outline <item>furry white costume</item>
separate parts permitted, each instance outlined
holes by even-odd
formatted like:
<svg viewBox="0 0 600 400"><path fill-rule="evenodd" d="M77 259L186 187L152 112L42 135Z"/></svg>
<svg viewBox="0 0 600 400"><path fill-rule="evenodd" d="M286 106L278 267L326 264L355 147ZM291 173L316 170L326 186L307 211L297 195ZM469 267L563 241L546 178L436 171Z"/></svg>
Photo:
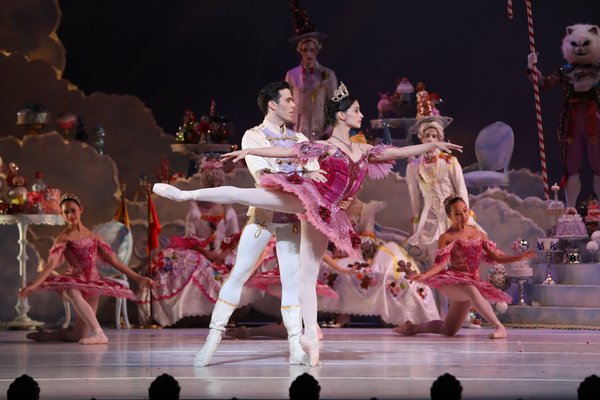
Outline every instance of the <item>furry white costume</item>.
<svg viewBox="0 0 600 400"><path fill-rule="evenodd" d="M562 86L565 92L565 104L561 114L558 131L558 136L564 162L566 183L566 198L568 206L574 207L581 189L580 173L585 152L594 176L593 181L593 187L597 197L600 198L600 29L597 25L578 24L567 27L562 46L563 56L568 63L552 74L546 77L536 68L537 54L531 53L528 57L528 74L537 74L541 90Z"/></svg>

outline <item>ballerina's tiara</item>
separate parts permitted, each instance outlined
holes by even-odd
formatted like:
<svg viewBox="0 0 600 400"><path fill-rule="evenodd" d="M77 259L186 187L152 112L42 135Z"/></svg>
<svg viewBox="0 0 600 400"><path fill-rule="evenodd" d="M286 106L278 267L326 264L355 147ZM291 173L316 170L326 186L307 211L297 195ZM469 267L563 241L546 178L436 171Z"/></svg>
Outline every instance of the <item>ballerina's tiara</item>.
<svg viewBox="0 0 600 400"><path fill-rule="evenodd" d="M59 205L62 205L63 202L68 201L73 201L79 205L80 206L81 206L81 202L79 198L75 195L71 193L65 193L61 196L60 200Z"/></svg>
<svg viewBox="0 0 600 400"><path fill-rule="evenodd" d="M330 99L334 102L338 102L349 95L349 92L347 88L343 82L340 82L339 88L334 91L334 96Z"/></svg>
<svg viewBox="0 0 600 400"><path fill-rule="evenodd" d="M463 199L459 196L455 194L452 194L444 199L443 203L444 207L447 207L449 203L450 203L458 199L462 200Z"/></svg>

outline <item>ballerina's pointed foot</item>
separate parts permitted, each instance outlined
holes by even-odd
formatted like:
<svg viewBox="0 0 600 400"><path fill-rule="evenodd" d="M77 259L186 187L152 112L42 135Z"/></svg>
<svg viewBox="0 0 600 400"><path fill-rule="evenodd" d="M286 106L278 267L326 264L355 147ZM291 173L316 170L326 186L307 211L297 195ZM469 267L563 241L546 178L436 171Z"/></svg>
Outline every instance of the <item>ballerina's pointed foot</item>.
<svg viewBox="0 0 600 400"><path fill-rule="evenodd" d="M301 336L300 343L308 356L308 366L313 367L320 366L321 364L319 357L319 340L316 338L312 341L308 339L304 336Z"/></svg>
<svg viewBox="0 0 600 400"><path fill-rule="evenodd" d="M103 332L95 332L94 334L88 337L81 339L80 339L79 343L83 345L87 345L104 344L108 343L109 340Z"/></svg>
<svg viewBox="0 0 600 400"><path fill-rule="evenodd" d="M494 339L502 339L507 337L507 332L506 330L503 326L501 327L496 328L495 332L489 334L489 338Z"/></svg>
<svg viewBox="0 0 600 400"><path fill-rule="evenodd" d="M414 328L415 325L410 321L406 321L403 325L400 325L394 328L393 327L393 332L404 335L410 336L415 335Z"/></svg>
<svg viewBox="0 0 600 400"><path fill-rule="evenodd" d="M158 195L175 201L179 201L179 202L188 200L187 195L186 197L185 192L171 185L162 183L157 183L153 185L153 192Z"/></svg>

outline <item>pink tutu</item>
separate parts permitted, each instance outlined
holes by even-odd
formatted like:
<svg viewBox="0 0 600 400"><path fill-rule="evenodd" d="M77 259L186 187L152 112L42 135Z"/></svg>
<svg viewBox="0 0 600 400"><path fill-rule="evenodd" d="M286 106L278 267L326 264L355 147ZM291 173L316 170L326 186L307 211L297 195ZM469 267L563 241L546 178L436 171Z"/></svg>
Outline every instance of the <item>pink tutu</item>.
<svg viewBox="0 0 600 400"><path fill-rule="evenodd" d="M433 288L439 288L447 285L462 284L467 284L475 286L484 298L493 302L503 302L512 303L512 297L498 289L489 283L480 279L479 274L479 268L481 259L486 262L494 262L488 258L483 249L483 244L486 243L488 248L492 249L496 247L494 243L490 241L482 239L475 239L469 240L461 239L457 239L443 248L438 250L435 262L436 265L440 264L449 265L447 269L427 279L424 283Z"/></svg>
<svg viewBox="0 0 600 400"><path fill-rule="evenodd" d="M108 278L102 277L98 271L96 264L98 255L107 260L107 255L114 254L110 246L98 237L94 235L86 238L55 243L50 252L49 261L61 262L64 257L68 264L66 275L50 276L40 285L39 290L50 290L60 292L70 289L78 289L86 296L102 295L116 297L120 297L135 300L136 296L129 288Z"/></svg>
<svg viewBox="0 0 600 400"><path fill-rule="evenodd" d="M68 289L77 289L84 293L86 297L98 295L126 298L130 300L135 300L136 296L129 288L117 282L113 281L108 278L100 278L92 281L88 281L78 276L61 275L57 276L51 276L47 278L45 282L41 285L41 289L61 292Z"/></svg>
<svg viewBox="0 0 600 400"><path fill-rule="evenodd" d="M254 274L249 280L247 284L248 286L265 292L272 296L281 297L281 288L280 273L278 268L267 271ZM338 296L336 292L329 286L317 280L317 294L324 297L333 298L337 298Z"/></svg>

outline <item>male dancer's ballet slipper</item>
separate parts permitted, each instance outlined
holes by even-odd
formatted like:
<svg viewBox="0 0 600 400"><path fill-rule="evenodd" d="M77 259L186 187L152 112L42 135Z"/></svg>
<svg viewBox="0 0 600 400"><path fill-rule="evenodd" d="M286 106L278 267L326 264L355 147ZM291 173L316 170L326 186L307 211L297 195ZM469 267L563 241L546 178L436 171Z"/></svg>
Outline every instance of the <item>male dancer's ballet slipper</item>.
<svg viewBox="0 0 600 400"><path fill-rule="evenodd" d="M80 339L79 342L80 344L85 345L105 344L108 343L108 339L104 333L102 332L96 332L91 336L84 338Z"/></svg>
<svg viewBox="0 0 600 400"><path fill-rule="evenodd" d="M185 192L171 185L162 183L157 183L153 185L153 192L158 195L178 202L189 200L189 199Z"/></svg>

